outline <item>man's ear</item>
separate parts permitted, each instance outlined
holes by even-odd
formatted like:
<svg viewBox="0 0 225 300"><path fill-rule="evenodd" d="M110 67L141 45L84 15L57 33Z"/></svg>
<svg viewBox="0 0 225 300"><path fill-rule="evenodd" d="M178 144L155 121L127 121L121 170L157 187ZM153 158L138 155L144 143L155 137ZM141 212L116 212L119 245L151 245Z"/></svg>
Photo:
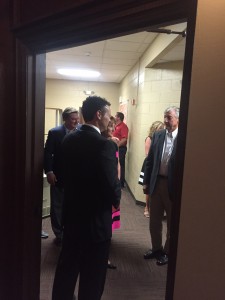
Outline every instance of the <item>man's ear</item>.
<svg viewBox="0 0 225 300"><path fill-rule="evenodd" d="M102 116L102 114L100 110L99 110L96 112L96 116L98 120L101 120Z"/></svg>

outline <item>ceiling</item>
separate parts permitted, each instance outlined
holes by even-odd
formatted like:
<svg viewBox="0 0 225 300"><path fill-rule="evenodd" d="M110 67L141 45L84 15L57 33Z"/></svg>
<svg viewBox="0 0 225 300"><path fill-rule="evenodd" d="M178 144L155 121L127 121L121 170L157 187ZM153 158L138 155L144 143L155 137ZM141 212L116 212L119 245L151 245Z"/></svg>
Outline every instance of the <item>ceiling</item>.
<svg viewBox="0 0 225 300"><path fill-rule="evenodd" d="M47 53L46 58L46 78L74 80L107 82L120 83L122 80L137 62L138 60L153 41L158 34L165 34L163 33L144 32L133 34L89 44L73 48ZM90 79L66 77L57 73L57 68L70 68L89 69L101 72L101 76L96 79ZM184 60L185 42L186 38L183 38L181 42L180 42L162 58L157 62L159 63L171 61Z"/></svg>

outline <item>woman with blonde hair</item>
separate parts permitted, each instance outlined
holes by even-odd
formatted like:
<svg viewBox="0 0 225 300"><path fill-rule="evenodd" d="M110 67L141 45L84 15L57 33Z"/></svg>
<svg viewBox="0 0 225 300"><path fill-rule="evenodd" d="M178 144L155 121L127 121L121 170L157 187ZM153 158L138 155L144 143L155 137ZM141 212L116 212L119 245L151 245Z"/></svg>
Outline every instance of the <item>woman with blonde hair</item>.
<svg viewBox="0 0 225 300"><path fill-rule="evenodd" d="M151 143L152 138L154 133L159 130L164 129L164 123L163 123L160 121L156 121L154 122L153 122L149 129L149 131L148 135L145 140L145 157L140 174L138 183L141 185L143 185L144 172L146 160L148 154L150 149ZM145 217L149 217L149 195L146 195L146 205L144 211L144 215Z"/></svg>

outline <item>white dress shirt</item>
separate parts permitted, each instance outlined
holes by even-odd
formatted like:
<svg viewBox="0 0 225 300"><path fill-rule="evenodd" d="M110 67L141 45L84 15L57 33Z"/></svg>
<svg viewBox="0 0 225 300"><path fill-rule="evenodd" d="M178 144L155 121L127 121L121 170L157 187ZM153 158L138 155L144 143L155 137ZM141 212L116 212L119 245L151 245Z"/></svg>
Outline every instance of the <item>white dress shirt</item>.
<svg viewBox="0 0 225 300"><path fill-rule="evenodd" d="M174 132L169 133L167 130L164 142L163 150L162 154L160 167L159 171L159 175L161 175L167 177L168 175L168 164L171 156L172 150L173 152L174 141L176 137L178 132L178 128L173 131Z"/></svg>

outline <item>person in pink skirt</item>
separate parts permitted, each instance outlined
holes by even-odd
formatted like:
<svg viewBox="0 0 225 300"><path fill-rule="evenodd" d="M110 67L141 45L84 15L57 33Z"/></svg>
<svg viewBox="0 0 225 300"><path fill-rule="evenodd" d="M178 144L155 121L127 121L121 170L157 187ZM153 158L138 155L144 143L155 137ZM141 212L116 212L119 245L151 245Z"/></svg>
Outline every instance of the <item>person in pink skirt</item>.
<svg viewBox="0 0 225 300"><path fill-rule="evenodd" d="M114 117L111 116L110 121L109 123L106 131L102 132L102 135L111 140L114 144L117 149L116 154L116 156L118 160L118 178L120 178L120 171L119 156L118 145L119 139L118 139L115 137L113 137L113 131L115 127L115 121ZM112 231L113 231L120 228L120 207L116 209L112 206ZM111 260L108 260L108 268L111 269L116 269L116 266L109 261Z"/></svg>

